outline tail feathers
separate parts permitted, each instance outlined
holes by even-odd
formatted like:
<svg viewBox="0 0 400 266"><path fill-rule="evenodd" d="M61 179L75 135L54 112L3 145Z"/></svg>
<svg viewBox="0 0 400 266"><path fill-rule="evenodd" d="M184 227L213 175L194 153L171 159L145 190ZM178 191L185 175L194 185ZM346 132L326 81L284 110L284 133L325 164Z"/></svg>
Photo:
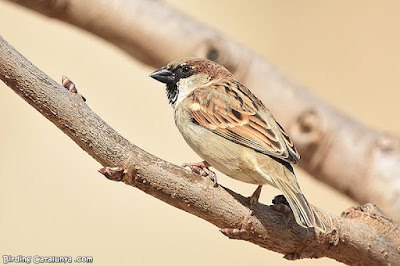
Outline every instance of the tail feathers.
<svg viewBox="0 0 400 266"><path fill-rule="evenodd" d="M275 180L275 183L277 186L283 193L291 209L298 224L303 227L314 227L319 229L324 232L326 231L326 226L325 224L314 210L308 203L305 197L298 188L296 192L290 185L283 181L279 180Z"/></svg>
<svg viewBox="0 0 400 266"><path fill-rule="evenodd" d="M312 209L315 219L315 227L322 231L322 232L326 233L327 231L327 225L325 223L315 211L312 207L310 208Z"/></svg>

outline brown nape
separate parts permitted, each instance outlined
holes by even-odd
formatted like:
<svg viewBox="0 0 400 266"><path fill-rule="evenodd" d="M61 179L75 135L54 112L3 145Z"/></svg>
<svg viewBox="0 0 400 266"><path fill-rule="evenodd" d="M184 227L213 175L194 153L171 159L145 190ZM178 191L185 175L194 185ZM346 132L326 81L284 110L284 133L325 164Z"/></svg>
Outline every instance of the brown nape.
<svg viewBox="0 0 400 266"><path fill-rule="evenodd" d="M210 78L211 80L215 80L225 78L230 78L234 76L224 67L212 61L203 59L199 59L195 58L197 59L188 59L187 64L193 67L195 73L203 73L207 74Z"/></svg>

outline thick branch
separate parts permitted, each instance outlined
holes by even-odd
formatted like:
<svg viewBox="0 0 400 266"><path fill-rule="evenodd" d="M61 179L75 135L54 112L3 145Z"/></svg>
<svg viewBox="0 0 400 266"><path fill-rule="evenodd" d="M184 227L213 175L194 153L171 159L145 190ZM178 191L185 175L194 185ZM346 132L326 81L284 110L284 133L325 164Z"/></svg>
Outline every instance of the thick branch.
<svg viewBox="0 0 400 266"><path fill-rule="evenodd" d="M210 222L220 228L238 228L238 234L231 235L283 254L290 259L328 257L350 264L377 265L400 261L400 255L396 249L400 244L398 226L392 221L371 206L351 210L346 213L347 218L337 217L316 208L330 227L330 232L325 234L297 226L291 213L286 216L274 210L276 207L257 204L253 211L249 210L248 199L224 187L215 188L210 180L201 177L160 159L148 153L127 141L101 119L87 106L78 93L74 93L61 86L29 62L4 40L0 36L0 79L71 138L97 161L106 166L117 166L126 171L110 178L120 177L122 181L166 202Z"/></svg>
<svg viewBox="0 0 400 266"><path fill-rule="evenodd" d="M74 0L9 0L49 16L65 21L95 34L109 41L146 64L158 67L165 64L175 58L187 56L207 57L227 66L241 81L252 89L268 106L289 132L302 156L302 167L309 173L359 202L375 202L398 221L400 220L400 175L400 139L396 136L385 134L368 128L341 113L290 80L253 52L234 42L217 32L181 14L159 1L135 0L88 0L84 1ZM362 190L355 184L363 184Z"/></svg>

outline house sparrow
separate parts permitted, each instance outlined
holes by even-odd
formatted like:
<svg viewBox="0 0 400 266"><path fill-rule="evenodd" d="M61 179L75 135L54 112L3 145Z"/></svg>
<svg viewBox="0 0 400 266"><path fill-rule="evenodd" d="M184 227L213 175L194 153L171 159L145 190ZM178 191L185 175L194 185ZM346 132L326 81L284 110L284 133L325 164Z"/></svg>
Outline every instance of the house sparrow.
<svg viewBox="0 0 400 266"><path fill-rule="evenodd" d="M180 132L188 144L205 162L194 164L186 164L198 173L213 174L207 167L212 166L223 173L235 179L245 182L260 185L249 199L252 205L258 201L262 185L269 184L281 190L294 214L297 223L304 227L317 227L325 232L325 225L308 203L299 186L291 164L299 162L299 155L289 137L262 102L253 95L249 89L234 79L233 75L224 67L214 62L198 58L182 58L174 61L152 73L150 77L166 84L168 100L174 109L175 122Z"/></svg>

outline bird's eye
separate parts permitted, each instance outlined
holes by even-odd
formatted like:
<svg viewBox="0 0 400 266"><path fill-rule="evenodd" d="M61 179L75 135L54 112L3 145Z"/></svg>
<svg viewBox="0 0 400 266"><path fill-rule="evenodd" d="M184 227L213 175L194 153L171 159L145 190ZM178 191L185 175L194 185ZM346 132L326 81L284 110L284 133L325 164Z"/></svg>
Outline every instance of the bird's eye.
<svg viewBox="0 0 400 266"><path fill-rule="evenodd" d="M175 73L177 82L179 79L183 78L187 78L193 75L193 70L191 66L184 64L186 65L181 65L175 69L174 73Z"/></svg>
<svg viewBox="0 0 400 266"><path fill-rule="evenodd" d="M191 69L188 65L184 65L182 68L182 72L184 73L188 73Z"/></svg>

